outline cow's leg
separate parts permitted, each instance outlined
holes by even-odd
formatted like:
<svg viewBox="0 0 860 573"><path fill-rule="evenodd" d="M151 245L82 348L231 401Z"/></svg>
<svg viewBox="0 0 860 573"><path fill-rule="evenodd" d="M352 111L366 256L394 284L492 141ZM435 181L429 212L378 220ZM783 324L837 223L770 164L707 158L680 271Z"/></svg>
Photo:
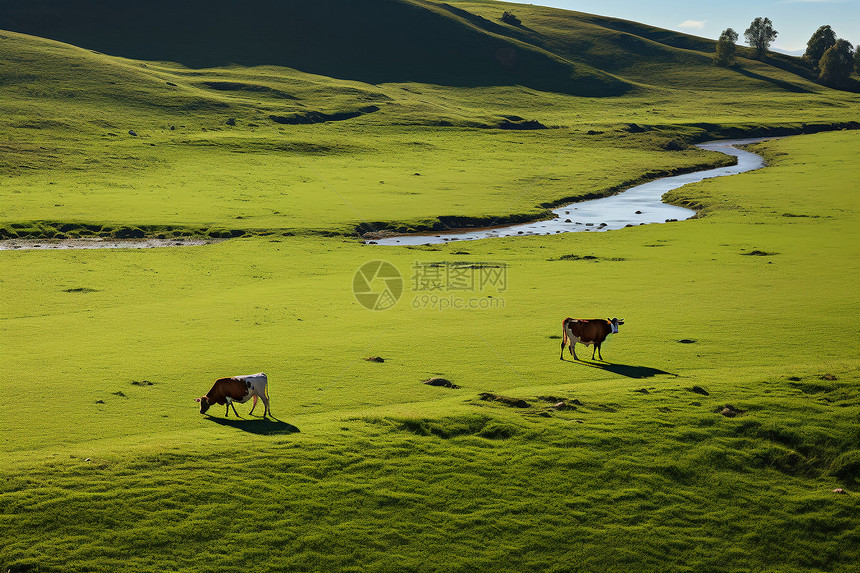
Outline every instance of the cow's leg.
<svg viewBox="0 0 860 573"><path fill-rule="evenodd" d="M235 406L232 401L228 403L228 408L232 407L233 410L236 417L241 417L238 413L235 408Z"/></svg>
<svg viewBox="0 0 860 573"><path fill-rule="evenodd" d="M601 349L601 343L596 343L595 346L593 353L592 359L594 359L594 355L596 351L597 355L601 361L603 361L600 349Z"/></svg>
<svg viewBox="0 0 860 573"><path fill-rule="evenodd" d="M252 415L255 408L257 404L258 398L257 394L256 396L255 394L253 397L253 402L251 412L250 410L249 415Z"/></svg>
<svg viewBox="0 0 860 573"><path fill-rule="evenodd" d="M573 356L574 360L578 360L578 357L576 356L575 349L575 344L577 344L573 341L571 341L571 343L569 347L570 351L570 352Z"/></svg>
<svg viewBox="0 0 860 573"><path fill-rule="evenodd" d="M566 326L567 320L566 318L562 323L562 335L560 360L564 360L563 355L563 351L566 344L569 340Z"/></svg>
<svg viewBox="0 0 860 573"><path fill-rule="evenodd" d="M269 405L269 400L267 396L263 395L260 396L264 404L264 413L263 418L267 418L267 414L271 415L271 413Z"/></svg>

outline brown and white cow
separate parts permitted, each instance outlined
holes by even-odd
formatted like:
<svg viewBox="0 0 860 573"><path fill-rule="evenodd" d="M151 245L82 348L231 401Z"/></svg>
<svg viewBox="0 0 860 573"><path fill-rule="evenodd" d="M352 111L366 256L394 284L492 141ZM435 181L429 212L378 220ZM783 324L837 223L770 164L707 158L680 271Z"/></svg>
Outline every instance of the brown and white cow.
<svg viewBox="0 0 860 573"><path fill-rule="evenodd" d="M269 407L269 398L267 388L267 376L263 373L238 376L217 379L207 394L196 400L200 405L200 413L204 415L212 404L226 405L226 411L225 416L229 416L229 411L231 407L238 418L239 416L235 409L234 402L244 403L253 397L253 405L249 415L253 413L259 397L264 403L264 418L271 413Z"/></svg>
<svg viewBox="0 0 860 573"><path fill-rule="evenodd" d="M578 360L574 348L576 343L594 346L592 360L596 352L600 360L603 361L600 349L602 344L610 334L618 333L618 326L624 323L623 319L614 318L610 319L583 319L565 318L562 324L563 334L560 359L564 360L563 351L566 344L575 360Z"/></svg>

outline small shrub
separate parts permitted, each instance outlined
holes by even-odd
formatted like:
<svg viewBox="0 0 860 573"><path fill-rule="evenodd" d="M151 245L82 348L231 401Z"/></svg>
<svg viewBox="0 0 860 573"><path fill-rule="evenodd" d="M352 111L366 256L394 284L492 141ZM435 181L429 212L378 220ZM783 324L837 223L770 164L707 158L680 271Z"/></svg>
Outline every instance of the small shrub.
<svg viewBox="0 0 860 573"><path fill-rule="evenodd" d="M515 26L521 25L521 20L514 15L511 11L505 11L502 16L501 20L506 23Z"/></svg>

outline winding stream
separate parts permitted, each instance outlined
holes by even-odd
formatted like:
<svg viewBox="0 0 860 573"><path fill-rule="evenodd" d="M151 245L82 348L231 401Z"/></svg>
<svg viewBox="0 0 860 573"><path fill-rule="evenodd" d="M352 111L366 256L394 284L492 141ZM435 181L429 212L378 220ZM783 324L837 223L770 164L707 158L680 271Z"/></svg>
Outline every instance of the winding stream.
<svg viewBox="0 0 860 573"><path fill-rule="evenodd" d="M544 235L571 232L605 231L640 225L690 219L696 211L663 203L660 198L666 193L687 184L710 178L737 174L761 168L766 164L762 156L734 147L775 138L748 138L742 139L710 141L696 145L701 149L720 152L737 157L736 165L662 178L639 185L610 197L574 203L554 209L555 219L468 231L455 231L429 235L423 234L396 236L366 241L370 244L389 245L419 245L444 243L450 241L533 235Z"/></svg>
<svg viewBox="0 0 860 573"><path fill-rule="evenodd" d="M734 147L775 138L750 138L712 141L696 145L701 149L720 152L737 157L736 165L663 178L639 185L609 197L570 204L553 210L556 215L555 219L466 231L455 231L437 234L420 234L396 236L365 241L370 244L389 245L415 245L436 244L460 240L471 240L502 237L613 230L631 226L689 219L696 213L692 210L663 203L661 199L662 195L681 186L709 178L737 174L761 168L766 164L761 156ZM138 248L178 247L208 244L219 240L185 239L146 239L132 240L76 239L55 240L47 239L0 239L0 250Z"/></svg>

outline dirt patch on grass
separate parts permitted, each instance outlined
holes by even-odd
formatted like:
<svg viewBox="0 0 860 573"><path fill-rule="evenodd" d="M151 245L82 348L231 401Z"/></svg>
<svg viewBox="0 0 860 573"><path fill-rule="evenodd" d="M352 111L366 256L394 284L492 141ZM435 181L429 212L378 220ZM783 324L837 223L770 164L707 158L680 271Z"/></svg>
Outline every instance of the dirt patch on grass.
<svg viewBox="0 0 860 573"><path fill-rule="evenodd" d="M725 406L718 406L715 410L715 412L729 418L733 418L741 415L745 413L745 411L730 404L726 404Z"/></svg>
<svg viewBox="0 0 860 573"><path fill-rule="evenodd" d="M455 384L448 380L444 378L438 377L433 377L423 381L424 384L437 387L442 387L454 389L458 389L461 387Z"/></svg>
<svg viewBox="0 0 860 573"><path fill-rule="evenodd" d="M302 113L296 113L285 116L275 115L270 115L269 119L279 124L286 125L304 125L322 123L334 121L342 121L355 118L367 114L377 112L380 108L371 104L355 111L341 112L337 112L330 114L315 111L311 111Z"/></svg>
<svg viewBox="0 0 860 573"><path fill-rule="evenodd" d="M607 261L625 261L626 259L622 257L602 257L591 255L565 254L567 255L562 255L557 258L548 259L548 261L590 261L594 262Z"/></svg>
<svg viewBox="0 0 860 573"><path fill-rule="evenodd" d="M511 130L538 130L547 129L549 127L536 120L529 120L516 116L508 116L498 123L498 129Z"/></svg>
<svg viewBox="0 0 860 573"><path fill-rule="evenodd" d="M756 249L745 253L741 253L742 255L747 256L770 256L777 255L780 253L764 251Z"/></svg>
<svg viewBox="0 0 860 573"><path fill-rule="evenodd" d="M479 394L479 398L484 401L488 401L497 402L508 407L523 408L528 408L532 406L525 400L509 397L486 392Z"/></svg>

